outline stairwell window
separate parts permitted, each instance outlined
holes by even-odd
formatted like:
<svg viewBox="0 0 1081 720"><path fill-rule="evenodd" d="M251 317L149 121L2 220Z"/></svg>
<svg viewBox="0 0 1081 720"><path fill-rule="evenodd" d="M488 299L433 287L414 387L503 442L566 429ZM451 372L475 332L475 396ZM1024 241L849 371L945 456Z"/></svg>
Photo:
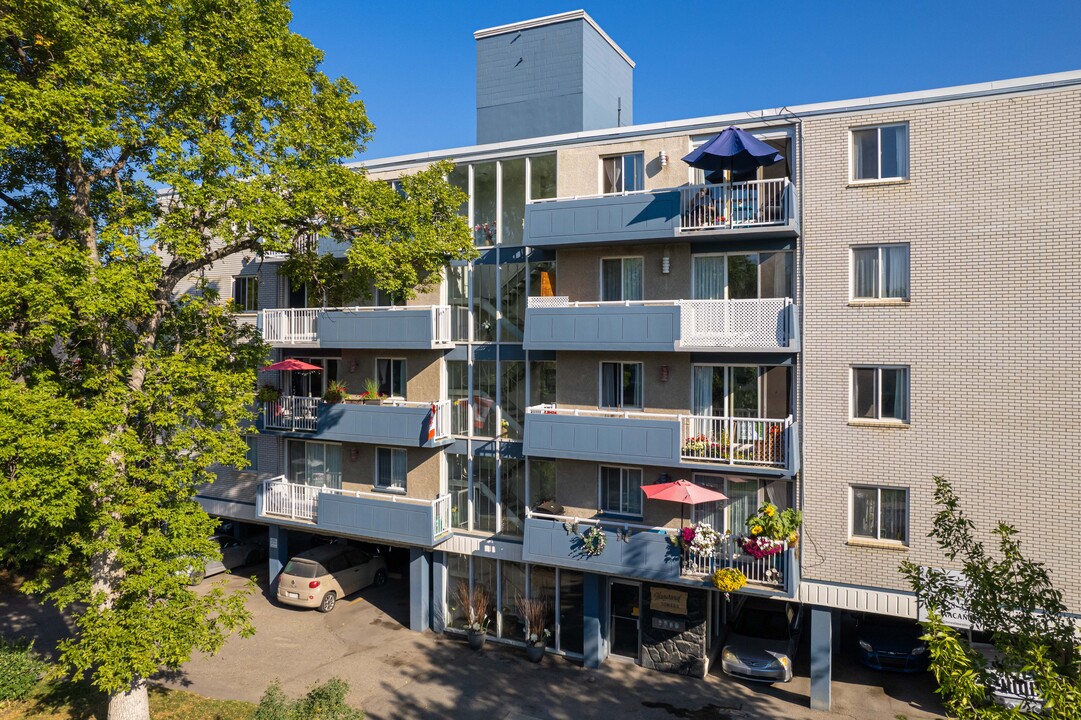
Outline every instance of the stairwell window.
<svg viewBox="0 0 1081 720"><path fill-rule="evenodd" d="M599 505L602 512L623 515L642 516L642 470L635 468L601 466L600 471Z"/></svg>
<svg viewBox="0 0 1081 720"><path fill-rule="evenodd" d="M908 160L909 156L908 127L906 123L851 129L851 168L850 177L853 182L899 180L908 179Z"/></svg>
<svg viewBox="0 0 1081 720"><path fill-rule="evenodd" d="M909 368L902 366L853 366L852 371L852 419L858 421L888 421L898 423L907 423L909 418Z"/></svg>
<svg viewBox="0 0 1081 720"><path fill-rule="evenodd" d="M644 154L640 152L602 158L602 193L606 194L632 192L644 190Z"/></svg>
<svg viewBox="0 0 1081 720"><path fill-rule="evenodd" d="M393 490L402 492L406 491L407 463L407 450L398 448L377 447L376 452L376 480L375 485L376 489Z"/></svg>
<svg viewBox="0 0 1081 720"><path fill-rule="evenodd" d="M607 409L617 409L621 410L634 409L640 410L643 406L643 367L641 363L601 362L601 369L600 407Z"/></svg>
<svg viewBox="0 0 1081 720"><path fill-rule="evenodd" d="M233 299L237 310L241 312L254 312L258 310L258 279L254 276L234 277L233 292Z"/></svg>
<svg viewBox="0 0 1081 720"><path fill-rule="evenodd" d="M909 301L909 245L904 243L895 243L886 245L853 247L851 264L852 286L852 299L857 301L878 300Z"/></svg>
<svg viewBox="0 0 1081 720"><path fill-rule="evenodd" d="M908 491L903 488L852 486L851 491L851 537L855 539L865 539L907 543Z"/></svg>
<svg viewBox="0 0 1081 720"><path fill-rule="evenodd" d="M639 301L643 299L643 273L644 259L640 257L620 257L601 259L601 300L606 302L619 301Z"/></svg>

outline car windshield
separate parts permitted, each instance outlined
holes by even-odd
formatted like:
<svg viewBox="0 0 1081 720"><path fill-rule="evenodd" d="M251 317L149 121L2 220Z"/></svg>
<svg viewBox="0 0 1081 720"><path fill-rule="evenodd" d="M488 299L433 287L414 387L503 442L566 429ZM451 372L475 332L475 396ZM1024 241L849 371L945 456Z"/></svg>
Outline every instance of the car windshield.
<svg viewBox="0 0 1081 720"><path fill-rule="evenodd" d="M284 568L283 574L304 578L314 578L323 574L322 570L319 564L305 560L291 559Z"/></svg>
<svg viewBox="0 0 1081 720"><path fill-rule="evenodd" d="M755 608L746 608L738 620L734 629L734 633L745 636L771 640L788 640L790 635L786 614Z"/></svg>

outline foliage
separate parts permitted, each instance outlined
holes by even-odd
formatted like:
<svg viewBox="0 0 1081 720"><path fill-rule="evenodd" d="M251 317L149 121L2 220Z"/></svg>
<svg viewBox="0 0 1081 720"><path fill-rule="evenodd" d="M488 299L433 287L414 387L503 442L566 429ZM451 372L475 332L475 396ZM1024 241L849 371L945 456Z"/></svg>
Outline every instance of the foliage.
<svg viewBox="0 0 1081 720"><path fill-rule="evenodd" d="M784 540L774 540L763 536L739 538L739 544L743 552L757 559L768 557L780 553L784 548Z"/></svg>
<svg viewBox="0 0 1081 720"><path fill-rule="evenodd" d="M727 593L734 592L745 586L747 582L747 578L741 570L734 568L722 568L715 571L712 576L713 585L722 592Z"/></svg>
<svg viewBox="0 0 1081 720"><path fill-rule="evenodd" d="M532 644L545 644L547 639L551 636L550 630L545 627L550 609L547 599L543 598L528 598L518 594L515 598L515 607L518 615L524 626L524 633L526 642Z"/></svg>
<svg viewBox="0 0 1081 720"><path fill-rule="evenodd" d="M929 613L925 626L932 668L948 711L960 719L1028 717L1019 710L999 706L990 696L1000 678L1030 678L1049 715L1059 718L1081 718L1081 687L1079 683L1078 634L1062 600L1062 593L1053 587L1045 566L1024 556L1014 527L1001 523L992 531L998 542L996 557L976 537L974 524L962 511L959 499L946 479L935 477L935 502L941 509L936 513L931 534L949 561L961 564L960 574L919 566L907 560L899 568ZM990 634L997 658L992 666L942 621L946 614L965 616L973 627Z"/></svg>
<svg viewBox="0 0 1081 720"><path fill-rule="evenodd" d="M361 395L361 399L378 399L384 397L381 393L379 382L374 378L365 378L363 385L363 391Z"/></svg>
<svg viewBox="0 0 1081 720"><path fill-rule="evenodd" d="M281 398L282 392L278 387L267 384L259 386L255 396L256 401L263 403L277 402Z"/></svg>
<svg viewBox="0 0 1081 720"><path fill-rule="evenodd" d="M475 632L485 632L489 623L489 611L491 604L490 594L485 585L477 583L471 589L468 582L464 580L459 580L455 590L455 597L466 618L466 629Z"/></svg>
<svg viewBox="0 0 1081 720"><path fill-rule="evenodd" d="M347 705L344 699L350 687L346 682L334 676L323 684L312 686L303 698L289 701L277 680L266 689L252 720L362 720L364 713Z"/></svg>
<svg viewBox="0 0 1081 720"><path fill-rule="evenodd" d="M339 403L343 401L347 394L347 390L346 386L342 381L332 380L327 383L327 388L323 395L322 399L326 402L331 403Z"/></svg>
<svg viewBox="0 0 1081 720"><path fill-rule="evenodd" d="M599 556L604 550L606 546L606 534L599 526L593 525L581 535L582 543L582 551L586 556L591 557Z"/></svg>
<svg viewBox="0 0 1081 720"><path fill-rule="evenodd" d="M802 524L803 516L801 511L790 508L780 512L775 505L767 502L761 505L756 513L745 520L745 524L752 536L766 538L779 541L787 540L790 544L794 544L798 538L798 532Z"/></svg>
<svg viewBox="0 0 1081 720"><path fill-rule="evenodd" d="M33 643L28 641L7 641L0 639L0 701L19 700L26 698L37 684L48 668L48 663L33 650Z"/></svg>
<svg viewBox="0 0 1081 720"><path fill-rule="evenodd" d="M438 277L447 260L473 254L469 229L456 213L464 195L444 182L450 166L438 165L403 182L406 198L341 161L363 150L373 130L353 84L321 73L322 53L291 30L286 0L97 0L46 0L3 5L0 14L0 236L0 522L0 562L33 574L24 586L71 614L76 634L60 647L62 663L110 694L110 713L145 702L147 676L183 664L195 650L214 652L231 632L252 632L243 594L227 595L221 586L198 594L183 585L190 558L218 558L219 550L209 539L215 524L193 499L221 465L243 467L257 373L269 349L199 275L222 258L240 254L261 259L268 251L289 253L292 272L320 277L328 262L293 240L317 234L346 245L346 270L386 291L406 297Z"/></svg>

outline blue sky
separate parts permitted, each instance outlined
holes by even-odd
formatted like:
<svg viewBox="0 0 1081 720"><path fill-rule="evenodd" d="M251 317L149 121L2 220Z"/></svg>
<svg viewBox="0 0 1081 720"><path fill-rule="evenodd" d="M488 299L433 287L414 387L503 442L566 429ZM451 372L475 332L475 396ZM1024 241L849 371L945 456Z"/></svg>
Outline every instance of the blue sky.
<svg viewBox="0 0 1081 720"><path fill-rule="evenodd" d="M636 124L956 85L1081 68L1081 3L1074 0L1013 2L958 0L893 2L833 0L680 3L631 0L594 0L584 3L474 1L293 0L293 30L310 38L326 55L324 72L353 80L378 130L363 159L470 145L475 142L475 30L580 8L585 9L635 62L634 115Z"/></svg>

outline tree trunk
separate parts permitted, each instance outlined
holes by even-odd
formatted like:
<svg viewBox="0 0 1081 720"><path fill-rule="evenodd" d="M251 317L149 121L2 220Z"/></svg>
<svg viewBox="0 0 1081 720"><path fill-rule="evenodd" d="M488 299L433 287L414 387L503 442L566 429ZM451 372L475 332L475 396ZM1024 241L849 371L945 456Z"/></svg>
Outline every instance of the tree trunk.
<svg viewBox="0 0 1081 720"><path fill-rule="evenodd" d="M108 720L149 720L148 685L144 679L136 677L128 691L111 695L108 707Z"/></svg>

